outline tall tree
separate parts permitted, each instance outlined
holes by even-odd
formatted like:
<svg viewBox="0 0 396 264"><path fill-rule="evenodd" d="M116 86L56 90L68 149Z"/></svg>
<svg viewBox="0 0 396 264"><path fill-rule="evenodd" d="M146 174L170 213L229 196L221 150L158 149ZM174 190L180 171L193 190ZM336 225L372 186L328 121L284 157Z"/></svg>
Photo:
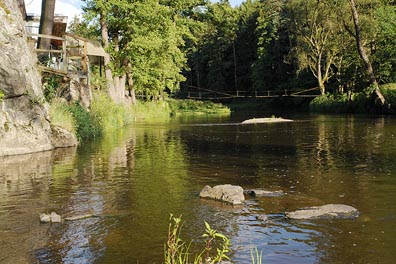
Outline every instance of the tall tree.
<svg viewBox="0 0 396 264"><path fill-rule="evenodd" d="M299 65L300 72L308 67L316 79L322 95L326 93L325 84L334 74L333 68L337 57L340 51L337 44L336 38L340 34L339 25L337 18L333 1L322 1L310 0L306 1L294 0L294 25L297 38L295 50Z"/></svg>
<svg viewBox="0 0 396 264"><path fill-rule="evenodd" d="M108 84L109 95L116 101L122 101L125 96L125 85L128 81L128 89L133 99L134 90L149 97L157 99L163 96L165 90L172 91L179 88L179 83L185 79L181 72L186 65L186 55L183 49L186 39L193 38L189 24L194 8L203 4L203 0L195 0L191 1L183 0L172 1L166 0L161 1L157 0L115 0L110 2L102 0L86 0L86 9L91 15L96 15L100 24L103 45L109 54L105 59L106 77Z"/></svg>
<svg viewBox="0 0 396 264"><path fill-rule="evenodd" d="M369 75L370 79L370 83L375 86L375 90L374 92L379 101L381 105L385 105L385 99L380 90L379 87L372 65L368 56L365 50L362 42L360 25L359 22L359 16L355 1L356 0L349 0L350 5L351 9L354 26L354 31L355 29L354 35L358 52L361 58L364 63L368 76Z"/></svg>
<svg viewBox="0 0 396 264"><path fill-rule="evenodd" d="M52 35L53 26L54 20L54 16L55 6L56 0L42 0L41 13L40 23L39 30L39 34L50 35ZM51 39L47 38L39 38L38 41L38 47L41 49L50 49Z"/></svg>

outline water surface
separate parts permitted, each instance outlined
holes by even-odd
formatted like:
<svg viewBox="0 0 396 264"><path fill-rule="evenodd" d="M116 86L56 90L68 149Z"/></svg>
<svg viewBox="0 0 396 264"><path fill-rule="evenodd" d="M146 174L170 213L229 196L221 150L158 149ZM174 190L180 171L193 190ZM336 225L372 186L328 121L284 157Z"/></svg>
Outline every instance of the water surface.
<svg viewBox="0 0 396 264"><path fill-rule="evenodd" d="M183 238L187 241L194 240L193 249L199 249L205 221L230 238L232 243L231 260L235 263L250 263L250 251L255 247L262 252L264 263L392 263L396 257L396 161L396 119L389 117L289 115L296 122L240 126L235 124L250 116L216 117L212 116L188 117L157 124L140 124L121 130L95 142L85 143L77 149L66 149L0 159L0 263L163 263L163 244L166 238L170 212L184 219ZM205 186L225 183L236 184L246 188L265 188L271 190L282 190L288 195L269 198L249 198L244 206L231 207L217 202L198 199L198 193ZM355 220L340 220L290 221L283 218L284 211L329 203L344 203L358 208L362 214ZM59 224L39 224L38 213L55 211L64 216L92 214L91 218ZM262 221L257 217L265 213L269 216L269 221Z"/></svg>

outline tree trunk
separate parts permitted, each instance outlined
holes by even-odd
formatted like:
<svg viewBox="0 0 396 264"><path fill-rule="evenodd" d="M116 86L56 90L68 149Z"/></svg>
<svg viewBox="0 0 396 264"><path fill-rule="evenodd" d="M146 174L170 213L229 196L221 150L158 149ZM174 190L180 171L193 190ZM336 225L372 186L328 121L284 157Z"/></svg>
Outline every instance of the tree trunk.
<svg viewBox="0 0 396 264"><path fill-rule="evenodd" d="M363 44L361 38L359 21L358 12L356 6L355 0L349 0L349 1L351 8L353 19L355 31L355 35L354 35L356 42L358 52L360 56L363 61L366 68L366 70L370 78L370 82L375 88L375 95L379 101L381 105L385 105L385 99L381 92L373 70L372 65L364 49Z"/></svg>
<svg viewBox="0 0 396 264"><path fill-rule="evenodd" d="M130 63L128 63L127 68L127 74L128 86L129 94L131 98L131 103L134 105L136 105L136 96L135 92L133 79L132 72L132 64Z"/></svg>
<svg viewBox="0 0 396 264"><path fill-rule="evenodd" d="M238 90L237 79L237 69L236 54L235 41L233 41L233 52L234 68L234 78L235 88L236 92Z"/></svg>
<svg viewBox="0 0 396 264"><path fill-rule="evenodd" d="M108 31L106 23L106 17L102 12L100 15L100 21L102 38L102 42L104 50L106 51L104 57L105 78L106 78L107 87L110 98L114 100L116 98L116 94L115 90L113 77L112 75L112 71L110 67L111 58L109 53L105 50L107 50L109 46L109 40Z"/></svg>
<svg viewBox="0 0 396 264"><path fill-rule="evenodd" d="M320 90L322 96L323 95L325 94L325 88L324 81L322 75L322 71L321 66L322 68L321 61L321 57L320 55L316 64L317 68L316 70L317 70L316 76L317 75L318 86Z"/></svg>
<svg viewBox="0 0 396 264"><path fill-rule="evenodd" d="M56 0L44 0L42 1L41 14L39 30L39 34L50 35L52 35L53 24L54 20L54 16L55 4ZM38 47L41 49L45 49L49 50L50 49L51 39L47 38L39 38L38 41Z"/></svg>

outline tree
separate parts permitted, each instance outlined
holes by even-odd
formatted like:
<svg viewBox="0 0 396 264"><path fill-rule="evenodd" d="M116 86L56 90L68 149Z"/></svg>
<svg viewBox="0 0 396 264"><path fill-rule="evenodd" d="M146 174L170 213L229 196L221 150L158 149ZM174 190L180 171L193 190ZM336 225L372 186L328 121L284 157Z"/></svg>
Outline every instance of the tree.
<svg viewBox="0 0 396 264"><path fill-rule="evenodd" d="M48 35L52 35L52 31L53 27L54 19L55 4L56 0L44 0L42 1L41 14L39 30L39 34ZM40 49L44 49L48 50L50 49L51 39L47 38L39 38L38 41L38 46Z"/></svg>
<svg viewBox="0 0 396 264"><path fill-rule="evenodd" d="M334 74L334 64L340 52L336 39L340 31L335 10L335 4L331 1L321 1L311 0L305 1L295 0L293 5L294 13L294 28L296 36L296 44L295 51L299 66L299 72L308 68L316 78L321 94L325 94L326 91L325 84Z"/></svg>
<svg viewBox="0 0 396 264"><path fill-rule="evenodd" d="M202 0L189 1L185 0L172 1L166 0L161 1L157 0L120 0L109 2L101 0L87 0L85 10L98 18L101 30L101 38L108 55L105 59L105 72L110 96L115 101L121 102L125 96L125 83L128 82L128 91L134 99L134 91L142 93L149 97L156 99L163 97L164 90L171 91L178 90L180 82L185 79L181 72L186 66L186 54L183 49L186 39L194 38L190 32L190 23L193 9L203 4Z"/></svg>
<svg viewBox="0 0 396 264"><path fill-rule="evenodd" d="M375 86L375 90L374 92L381 105L385 105L385 99L380 90L379 87L372 65L368 56L365 50L362 42L360 25L359 22L359 16L355 1L356 0L349 0L350 5L351 9L354 26L354 31L355 29L354 35L356 42L356 46L359 54L361 58L364 63L368 76L369 75L370 79L370 83Z"/></svg>

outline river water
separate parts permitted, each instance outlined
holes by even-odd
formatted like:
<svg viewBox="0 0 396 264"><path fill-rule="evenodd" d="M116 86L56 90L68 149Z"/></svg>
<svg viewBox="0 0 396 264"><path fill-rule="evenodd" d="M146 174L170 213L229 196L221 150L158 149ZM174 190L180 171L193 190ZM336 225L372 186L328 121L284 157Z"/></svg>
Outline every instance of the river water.
<svg viewBox="0 0 396 264"><path fill-rule="evenodd" d="M230 256L233 263L250 263L251 250L255 248L262 252L263 263L394 263L396 256L396 118L390 117L303 115L289 115L283 117L295 119L293 123L242 125L236 124L251 115L234 115L230 116L200 116L179 118L156 124L140 124L109 134L103 139L83 144L77 149L60 149L56 151L0 158L0 263L162 263L170 212L184 220L182 235L186 242L193 240L192 251L203 247L201 237L204 231L204 221L231 239L232 249ZM234 207L217 202L198 199L198 193L205 186L225 183L235 184L246 188L264 188L270 190L282 190L286 195L279 197L255 198L247 197L246 205ZM283 212L304 207L329 203L341 203L355 206L362 213L356 220L311 220L291 221L283 218ZM92 214L90 218L56 224L39 224L39 213L54 211L64 216ZM267 214L268 221L258 220L261 214Z"/></svg>

